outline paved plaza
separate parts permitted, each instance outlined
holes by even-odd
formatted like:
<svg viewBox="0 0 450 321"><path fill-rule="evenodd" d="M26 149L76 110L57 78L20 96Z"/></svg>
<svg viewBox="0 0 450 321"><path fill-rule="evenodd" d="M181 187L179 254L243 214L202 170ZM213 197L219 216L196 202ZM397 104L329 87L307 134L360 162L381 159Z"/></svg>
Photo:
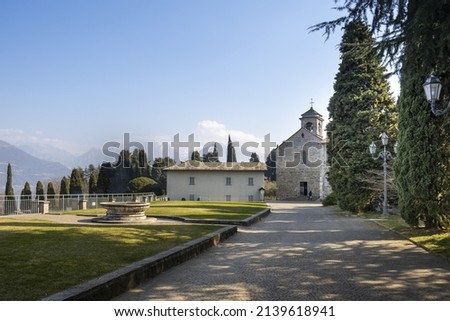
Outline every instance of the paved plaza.
<svg viewBox="0 0 450 321"><path fill-rule="evenodd" d="M322 207L320 203L303 203L273 202L272 214L262 221L249 227L239 228L238 234L195 258L167 271L136 288L116 298L116 300L311 300L450 300L450 264L436 255L431 254L394 233L386 230L371 222L363 219L336 215L331 208Z"/></svg>

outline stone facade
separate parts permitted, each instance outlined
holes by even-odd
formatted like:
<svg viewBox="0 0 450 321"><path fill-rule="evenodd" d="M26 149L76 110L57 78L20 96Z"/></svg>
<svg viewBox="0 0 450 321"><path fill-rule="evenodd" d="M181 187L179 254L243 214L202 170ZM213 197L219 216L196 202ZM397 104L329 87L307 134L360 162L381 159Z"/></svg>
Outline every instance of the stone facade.
<svg viewBox="0 0 450 321"><path fill-rule="evenodd" d="M326 142L323 137L323 117L311 107L307 112L301 115L301 128L277 148L276 163L277 183L278 187L277 196L278 199L284 199L307 198L311 192L313 199L322 198L330 192L330 188L326 178L327 167L326 166Z"/></svg>

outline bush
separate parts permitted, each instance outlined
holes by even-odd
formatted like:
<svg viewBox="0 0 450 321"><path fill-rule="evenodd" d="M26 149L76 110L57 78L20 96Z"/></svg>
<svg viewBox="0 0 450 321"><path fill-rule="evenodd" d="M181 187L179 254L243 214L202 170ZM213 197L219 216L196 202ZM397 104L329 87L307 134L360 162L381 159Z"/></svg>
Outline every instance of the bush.
<svg viewBox="0 0 450 321"><path fill-rule="evenodd" d="M337 205L337 200L335 194L332 192L324 198L322 202L323 206L328 206Z"/></svg>
<svg viewBox="0 0 450 321"><path fill-rule="evenodd" d="M277 188L277 184L276 181L271 181L267 180L264 182L265 196L268 199L276 199Z"/></svg>

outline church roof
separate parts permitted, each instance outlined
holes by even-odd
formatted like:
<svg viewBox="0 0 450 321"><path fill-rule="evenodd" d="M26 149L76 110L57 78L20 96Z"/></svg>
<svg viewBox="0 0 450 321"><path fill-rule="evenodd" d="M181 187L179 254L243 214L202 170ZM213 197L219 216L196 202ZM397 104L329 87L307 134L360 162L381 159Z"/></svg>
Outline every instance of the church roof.
<svg viewBox="0 0 450 321"><path fill-rule="evenodd" d="M322 115L313 109L313 107L312 106L309 110L301 115L302 118L308 118L310 117L321 118L319 119L323 120Z"/></svg>
<svg viewBox="0 0 450 321"><path fill-rule="evenodd" d="M223 162L203 162L191 160L186 162L174 165L165 169L167 171L266 171L266 164L259 162Z"/></svg>

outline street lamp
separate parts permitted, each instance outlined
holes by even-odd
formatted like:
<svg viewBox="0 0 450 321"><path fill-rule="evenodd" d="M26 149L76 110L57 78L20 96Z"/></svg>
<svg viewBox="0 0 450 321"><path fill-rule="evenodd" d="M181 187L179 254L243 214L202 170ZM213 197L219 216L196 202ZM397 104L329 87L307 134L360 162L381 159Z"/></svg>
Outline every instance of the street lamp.
<svg viewBox="0 0 450 321"><path fill-rule="evenodd" d="M440 79L432 73L431 73L423 85L423 86L427 100L431 105L431 109L433 114L436 116L441 116L445 114L449 111L450 111L450 101L447 107L443 110L437 110L436 108L436 104L439 99L442 86Z"/></svg>
<svg viewBox="0 0 450 321"><path fill-rule="evenodd" d="M374 157L374 156L376 152L376 145L373 141L369 146L369 150L374 160L376 160L382 158L384 162L383 161L384 179L384 190L383 211L383 215L388 215L388 210L387 187L387 161L393 158L392 154L388 151L387 152L387 147L389 138L386 133L382 133L380 136L382 143L383 147L383 151L380 152L377 157ZM397 145L397 141L394 145L394 151L396 154L398 143Z"/></svg>

